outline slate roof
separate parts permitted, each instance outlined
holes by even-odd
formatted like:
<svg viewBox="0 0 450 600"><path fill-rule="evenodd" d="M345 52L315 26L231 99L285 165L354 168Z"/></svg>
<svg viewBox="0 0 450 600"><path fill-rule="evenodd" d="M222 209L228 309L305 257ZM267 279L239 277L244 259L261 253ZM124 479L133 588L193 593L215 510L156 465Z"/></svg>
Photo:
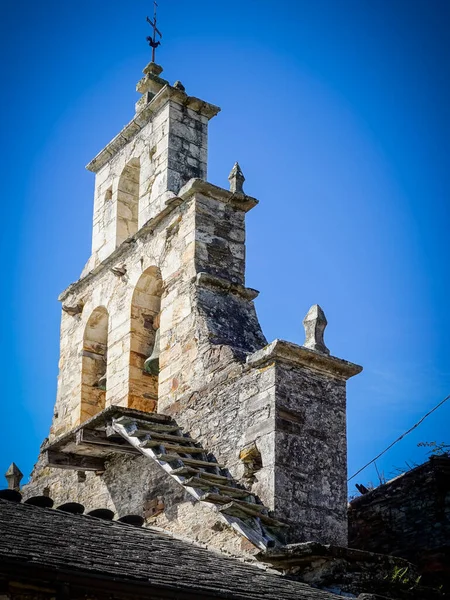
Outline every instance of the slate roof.
<svg viewBox="0 0 450 600"><path fill-rule="evenodd" d="M33 572L58 574L59 580L66 574L76 575L80 578L92 578L116 584L127 583L131 595L134 585L147 586L149 590L159 590L174 598L224 598L240 600L259 600L263 599L284 600L331 600L337 596L288 579L255 566L173 537L167 533L149 528L138 528L115 521L106 521L88 515L78 515L0 499L0 573L22 572L28 576Z"/></svg>

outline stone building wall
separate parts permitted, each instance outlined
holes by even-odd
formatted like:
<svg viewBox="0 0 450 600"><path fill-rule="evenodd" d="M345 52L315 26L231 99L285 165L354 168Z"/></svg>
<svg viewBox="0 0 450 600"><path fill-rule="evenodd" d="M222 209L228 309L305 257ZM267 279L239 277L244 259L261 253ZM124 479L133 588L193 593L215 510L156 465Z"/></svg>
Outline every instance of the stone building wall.
<svg viewBox="0 0 450 600"><path fill-rule="evenodd" d="M297 538L303 541L319 539L325 543L322 532L328 532L328 540L335 544L346 545L345 525L347 518L347 490L346 485L347 465L346 416L346 387L345 380L309 367L300 368L287 364L281 364L277 367L276 380L277 385L276 402L276 438L275 473L277 494L275 507L288 506L284 511L290 520L302 525L297 528Z"/></svg>
<svg viewBox="0 0 450 600"><path fill-rule="evenodd" d="M347 460L345 412L346 401L345 380L353 371L353 365L328 356L327 370L316 362L316 354L293 344L277 341L265 348L249 355L241 366L229 358L231 353L229 347L225 346L210 350L208 360L218 365L202 390L180 398L164 410L178 421L221 462L226 464L231 474L255 494L281 519L290 525L288 539L298 542L312 540L343 545L347 545L347 491L346 480Z"/></svg>
<svg viewBox="0 0 450 600"><path fill-rule="evenodd" d="M424 577L438 581L441 577L448 587L450 583L450 457L432 457L428 462L353 500L349 506L349 545L354 548L399 556L417 564Z"/></svg>

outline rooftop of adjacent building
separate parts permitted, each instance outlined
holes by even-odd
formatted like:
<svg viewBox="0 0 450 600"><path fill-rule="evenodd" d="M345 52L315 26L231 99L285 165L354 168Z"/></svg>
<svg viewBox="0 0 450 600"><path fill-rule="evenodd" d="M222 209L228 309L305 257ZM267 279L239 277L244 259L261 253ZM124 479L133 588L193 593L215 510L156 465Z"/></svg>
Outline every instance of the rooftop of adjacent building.
<svg viewBox="0 0 450 600"><path fill-rule="evenodd" d="M373 503L391 501L395 497L400 497L400 492L402 493L401 500L403 502L404 494L409 495L413 490L417 491L418 486L421 485L428 488L433 481L438 479L444 485L446 489L450 489L450 456L447 452L440 455L433 455L425 462L397 475L393 478L382 483L378 486L370 489L362 485L358 485L358 489L362 494L351 500L350 505L351 509L356 509Z"/></svg>
<svg viewBox="0 0 450 600"><path fill-rule="evenodd" d="M137 528L131 525L87 515L83 515L0 499L0 580L7 578L55 584L65 583L80 587L89 587L92 593L99 588L136 595L156 594L160 597L193 598L226 598L240 600L258 600L262 598L282 600L300 599L323 600L335 598L335 595L283 577L273 570L227 557L209 549L177 538L167 532L153 528Z"/></svg>

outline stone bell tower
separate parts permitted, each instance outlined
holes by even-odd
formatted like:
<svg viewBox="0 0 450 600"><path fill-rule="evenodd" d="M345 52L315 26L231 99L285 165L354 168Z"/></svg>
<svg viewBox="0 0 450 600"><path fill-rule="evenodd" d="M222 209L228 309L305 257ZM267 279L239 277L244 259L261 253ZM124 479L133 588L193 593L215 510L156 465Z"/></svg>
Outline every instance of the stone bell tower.
<svg viewBox="0 0 450 600"><path fill-rule="evenodd" d="M230 174L230 190L207 183L207 133L209 120L221 109L188 94L180 82L171 85L161 77L162 68L151 62L136 88L141 94L133 119L86 167L95 174L92 254L80 278L62 293L61 353L57 400L50 436L28 489L30 494L44 488L60 503L75 499L89 507L98 501L121 514L132 511L144 515L152 523L223 547L226 534L213 521L219 518L260 549L286 540L347 544L346 429L346 381L362 368L330 355L323 338L327 319L316 304L305 318L306 340L302 347L278 339L268 345L257 319L253 301L259 292L245 286L245 214L259 203L244 192L244 176L237 162ZM212 505L216 510L208 517L201 511ZM150 515L148 506L160 507Z"/></svg>
<svg viewBox="0 0 450 600"><path fill-rule="evenodd" d="M207 173L207 135L208 121L219 112L219 108L187 95L179 81L173 87L160 77L163 68L151 62L144 70L144 76L136 86L142 96L136 104L136 114L130 122L86 167L96 174L92 242L92 253L79 282L70 286L62 295L63 309L59 387L55 421L53 429L55 434L77 425L113 403L146 411L157 410L158 377L143 368L159 335L160 317L163 331L167 332L173 325L173 311L178 309L180 302L172 290L173 301L166 302L168 285L178 291L183 275L193 277L194 269L188 274L185 270L194 257L195 231L194 215L181 219L185 208L178 209L182 201L176 194L190 180L205 180ZM164 300L162 313L161 304L163 293Z"/></svg>

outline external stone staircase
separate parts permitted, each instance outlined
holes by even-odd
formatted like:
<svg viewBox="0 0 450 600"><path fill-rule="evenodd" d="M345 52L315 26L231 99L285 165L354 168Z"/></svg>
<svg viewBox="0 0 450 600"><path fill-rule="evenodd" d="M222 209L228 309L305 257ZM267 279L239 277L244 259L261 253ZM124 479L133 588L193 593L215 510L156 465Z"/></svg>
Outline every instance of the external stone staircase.
<svg viewBox="0 0 450 600"><path fill-rule="evenodd" d="M270 516L268 510L255 495L237 484L225 470L225 465L214 461L203 447L194 439L183 433L182 428L170 417L150 412L142 419L131 416L120 416L113 418L107 432L108 437L118 434L136 449L161 467L196 500L212 507L225 522L259 548L264 550L284 543L283 532L286 525Z"/></svg>

